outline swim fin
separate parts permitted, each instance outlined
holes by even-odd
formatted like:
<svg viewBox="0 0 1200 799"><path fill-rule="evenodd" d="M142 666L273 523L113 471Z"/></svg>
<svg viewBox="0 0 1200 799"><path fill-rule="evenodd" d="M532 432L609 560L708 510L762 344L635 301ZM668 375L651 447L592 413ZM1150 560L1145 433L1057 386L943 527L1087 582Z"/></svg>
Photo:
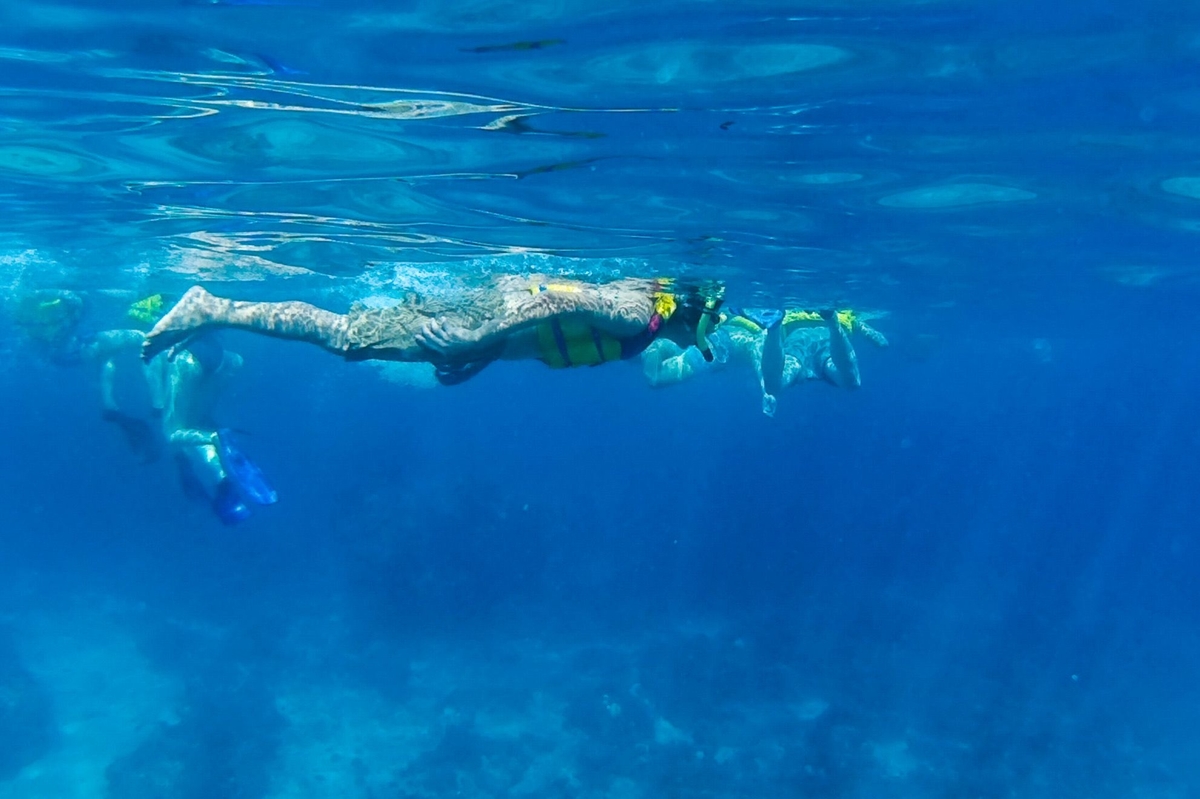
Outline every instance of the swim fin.
<svg viewBox="0 0 1200 799"><path fill-rule="evenodd" d="M228 478L217 484L215 496L212 501L212 509L222 523L228 526L232 526L248 519L251 515L250 510L240 497L238 488Z"/></svg>
<svg viewBox="0 0 1200 799"><path fill-rule="evenodd" d="M784 312L777 309L744 309L740 311L740 315L752 321L764 330L768 330L772 327L779 324L784 318Z"/></svg>
<svg viewBox="0 0 1200 799"><path fill-rule="evenodd" d="M248 500L260 505L269 505L278 501L278 494L267 481L261 469L254 463L234 444L232 432L228 429L221 429L217 436L217 450L221 463L238 494Z"/></svg>

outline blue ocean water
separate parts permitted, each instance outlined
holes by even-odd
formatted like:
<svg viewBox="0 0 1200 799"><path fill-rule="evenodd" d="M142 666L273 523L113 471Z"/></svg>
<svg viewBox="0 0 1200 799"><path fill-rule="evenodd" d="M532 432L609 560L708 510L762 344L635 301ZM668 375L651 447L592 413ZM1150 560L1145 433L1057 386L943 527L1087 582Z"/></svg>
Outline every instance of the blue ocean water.
<svg viewBox="0 0 1200 799"><path fill-rule="evenodd" d="M1189 797L1200 791L1197 432L1196 236L1200 234L1200 7L1177 2L711 2L206 0L0 3L0 403L7 454L0 492L0 797L587 797ZM245 360L215 413L268 475L281 500L230 528L184 491L168 456L146 464L101 417L97 370L51 351L22 317L29 299L66 291L82 300L80 335L127 325L130 302L197 284L238 299L300 299L336 310L495 274L540 272L603 280L625 275L720 279L737 305L855 309L890 339L886 350L857 342L863 387L851 392L815 381L787 388L767 418L753 371L731 368L670 389L651 390L635 363L565 371L505 362L454 388L406 365L345 362L315 348L231 331L221 341ZM148 414L135 356L118 363L118 394Z"/></svg>

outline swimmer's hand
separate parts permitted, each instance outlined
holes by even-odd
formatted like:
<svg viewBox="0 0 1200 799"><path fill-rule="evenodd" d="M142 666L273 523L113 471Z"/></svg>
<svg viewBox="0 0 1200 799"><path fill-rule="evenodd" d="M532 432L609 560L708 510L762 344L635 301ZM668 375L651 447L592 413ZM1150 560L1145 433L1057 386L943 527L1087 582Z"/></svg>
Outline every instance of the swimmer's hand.
<svg viewBox="0 0 1200 799"><path fill-rule="evenodd" d="M483 337L483 331L447 325L439 320L428 320L414 338L418 344L447 360L456 360L473 353L478 349Z"/></svg>

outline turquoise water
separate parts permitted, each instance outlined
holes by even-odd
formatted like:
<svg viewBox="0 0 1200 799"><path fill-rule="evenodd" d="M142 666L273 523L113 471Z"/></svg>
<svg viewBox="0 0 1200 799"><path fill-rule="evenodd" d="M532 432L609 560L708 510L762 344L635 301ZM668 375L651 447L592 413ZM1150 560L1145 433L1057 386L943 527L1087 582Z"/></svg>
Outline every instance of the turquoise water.
<svg viewBox="0 0 1200 799"><path fill-rule="evenodd" d="M673 797L1189 797L1200 791L1197 475L1195 296L1200 215L1200 8L1181 3L783 2L339 2L328 0L0 3L0 402L5 453L0 514L0 797L576 797L614 799ZM246 361L217 408L278 489L280 502L227 529L181 484L169 458L145 463L99 414L96 372L44 351L22 326L21 304L37 290L73 291L85 303L81 333L128 325L129 302L159 292L174 298L194 283L239 299L303 299L335 310L507 272L723 279L731 305L854 307L891 340L886 350L858 342L863 387L851 393L815 382L785 391L774 419L764 416L754 374L731 369L674 389L650 391L636 365L556 372L537 364L497 364L463 386L436 387L428 370L345 362L311 348L235 333L222 340ZM120 362L118 392L146 411L135 357Z"/></svg>
<svg viewBox="0 0 1200 799"><path fill-rule="evenodd" d="M679 269L717 270L750 292L811 302L813 293L864 302L968 302L997 280L1029 288L1074 281L1139 285L1186 280L1195 189L1190 9L1158 4L1139 10L1083 4L1050 14L1036 4L898 3L856 5L500 3L369 4L197 2L178 4L13 4L4 9L5 130L0 162L6 180L8 248L37 250L106 287L126 286L150 270L223 279L314 275L390 279L390 264L459 262L515 252L662 260ZM1084 230L1097 246L1077 246Z"/></svg>

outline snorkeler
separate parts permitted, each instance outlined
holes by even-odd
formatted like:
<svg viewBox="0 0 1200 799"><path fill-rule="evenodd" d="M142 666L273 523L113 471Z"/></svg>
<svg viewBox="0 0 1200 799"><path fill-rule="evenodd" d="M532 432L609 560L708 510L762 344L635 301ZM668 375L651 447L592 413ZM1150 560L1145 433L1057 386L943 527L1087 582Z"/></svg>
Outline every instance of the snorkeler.
<svg viewBox="0 0 1200 799"><path fill-rule="evenodd" d="M142 356L148 359L198 333L221 328L236 328L279 338L312 343L352 361L375 359L435 364L439 382L447 385L465 382L495 360L538 360L554 368L594 365L636 357L655 339L666 338L685 346L694 344L703 357L712 357L706 335L717 316L721 300L720 287L677 289L670 280L624 279L599 284L539 275L495 277L486 285L435 297L409 296L390 307L368 308L356 303L347 314L338 314L301 302L242 302L217 297L195 286L151 329Z"/></svg>
<svg viewBox="0 0 1200 799"><path fill-rule="evenodd" d="M80 358L81 342L79 330L85 316L86 306L83 297L74 291L55 289L41 289L22 294L12 305L12 316L15 323L22 331L33 349L53 363L61 365L76 364Z"/></svg>
<svg viewBox="0 0 1200 799"><path fill-rule="evenodd" d="M260 470L236 447L228 430L218 429L211 415L216 402L244 362L239 354L224 349L213 335L203 335L192 339L183 347L176 348L153 359L148 366L153 373L150 379L152 401L161 415L163 435L173 453L185 493L194 498L207 500L216 516L225 524L235 524L250 517L250 504L273 504L278 497L265 481Z"/></svg>
<svg viewBox="0 0 1200 799"><path fill-rule="evenodd" d="M87 338L79 350L81 359L98 366L101 398L102 419L118 428L130 448L144 464L157 460L162 450L162 439L147 421L121 408L116 398L117 360L122 353L136 353L145 339L144 332L134 329L115 329L100 332ZM157 363L143 364L143 372L148 383L153 386Z"/></svg>
<svg viewBox="0 0 1200 799"><path fill-rule="evenodd" d="M135 352L144 339L144 334L136 330L109 330L90 335L81 332L86 314L87 304L81 295L71 290L52 289L31 291L20 296L14 304L13 319L24 334L31 348L51 363L61 366L93 364L100 369L102 418L119 429L130 447L144 463L155 460L161 452L161 441L148 422L124 412L117 405L114 394L116 368L115 360L123 351Z"/></svg>
<svg viewBox="0 0 1200 799"><path fill-rule="evenodd" d="M189 340L186 345L158 355L146 365L152 405L161 418L162 435L173 455L184 492L190 498L206 502L221 522L231 526L249 517L251 504L265 505L277 502L277 494L266 481L260 469L241 452L227 429L218 429L212 415L214 406L243 363L241 356L223 348L214 335L203 335Z"/></svg>
<svg viewBox="0 0 1200 799"><path fill-rule="evenodd" d="M722 314L718 326L710 336L714 356L711 369L730 363L744 363L753 366L758 377L763 397L763 413L774 416L778 396L783 388L804 380L821 379L841 388L858 388L861 382L856 353L850 340L850 333L859 333L878 346L888 347L887 339L852 311L746 311ZM652 386L658 387L676 384L694 376L710 366L693 348L682 349L670 342L656 342L642 354L643 371Z"/></svg>
<svg viewBox="0 0 1200 799"><path fill-rule="evenodd" d="M226 352L212 336L198 336L184 346L146 361L142 368L155 424L123 409L117 400L117 363L124 352L133 357L144 345L147 335L142 331L160 319L167 303L159 293L133 303L128 310L129 320L142 328L108 329L88 335L80 332L86 305L80 294L67 290L39 290L23 295L17 302L12 316L36 350L58 365L93 364L98 368L102 419L116 426L135 455L145 464L158 459L165 446L173 452L186 494L204 498L223 522L233 524L249 516L247 503L272 504L277 498L257 467L237 449L228 431L216 431L210 411L231 376L240 368L241 358L236 353Z"/></svg>
<svg viewBox="0 0 1200 799"><path fill-rule="evenodd" d="M234 375L240 370L243 361L238 354L224 349L213 335L200 335L188 341L186 345L160 354L142 365L151 408L159 424L159 435L153 436L146 422L120 409L115 392L116 357L123 352L138 352L144 344L147 335L140 329L106 330L91 337L81 350L86 358L100 362L101 401L105 420L116 421L133 449L144 457L153 445L155 456L165 442L173 456L185 495L206 502L224 524L235 524L250 516L249 504L272 504L278 498L258 469L235 445L228 430L218 430L212 416L214 406ZM129 319L147 328L160 318L165 304L161 295L153 295L130 305Z"/></svg>

